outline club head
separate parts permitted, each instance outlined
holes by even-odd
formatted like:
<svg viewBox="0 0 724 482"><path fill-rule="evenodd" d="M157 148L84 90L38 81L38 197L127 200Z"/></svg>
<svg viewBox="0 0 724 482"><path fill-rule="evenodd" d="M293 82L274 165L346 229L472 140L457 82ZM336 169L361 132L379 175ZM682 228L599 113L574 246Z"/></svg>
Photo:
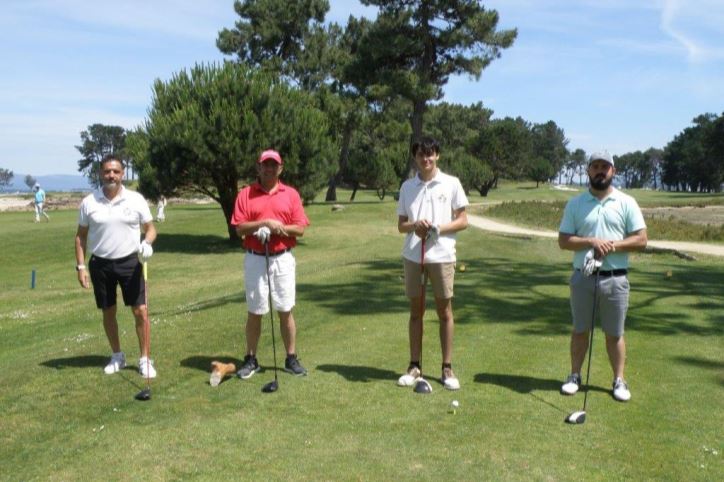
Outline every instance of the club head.
<svg viewBox="0 0 724 482"><path fill-rule="evenodd" d="M584 411L578 411L571 413L567 418L566 416L565 422L571 424L582 424L585 422L586 418L586 412Z"/></svg>
<svg viewBox="0 0 724 482"><path fill-rule="evenodd" d="M149 401L151 398L151 388L147 388L142 390L135 395L135 399L139 401Z"/></svg>
<svg viewBox="0 0 724 482"><path fill-rule="evenodd" d="M278 389L278 384L276 380L273 381L268 383L263 386L261 390L264 393L272 393L277 391Z"/></svg>
<svg viewBox="0 0 724 482"><path fill-rule="evenodd" d="M428 394L432 393L432 388L430 384L423 378L419 378L417 382L415 384L413 389L415 393L424 394Z"/></svg>

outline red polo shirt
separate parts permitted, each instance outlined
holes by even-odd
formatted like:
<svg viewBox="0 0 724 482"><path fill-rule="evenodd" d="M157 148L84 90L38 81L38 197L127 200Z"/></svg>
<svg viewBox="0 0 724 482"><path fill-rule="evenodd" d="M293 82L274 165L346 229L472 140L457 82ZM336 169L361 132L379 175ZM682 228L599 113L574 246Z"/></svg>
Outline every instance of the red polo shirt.
<svg viewBox="0 0 724 482"><path fill-rule="evenodd" d="M296 190L279 182L276 190L272 193L266 192L258 182L242 189L237 196L230 225L237 226L246 222L273 219L277 220L286 225L292 225L308 226L310 223L304 211L301 199ZM269 242L269 252L274 253L296 246L296 237L272 235ZM264 253L264 246L254 235L246 235L243 244L244 248Z"/></svg>

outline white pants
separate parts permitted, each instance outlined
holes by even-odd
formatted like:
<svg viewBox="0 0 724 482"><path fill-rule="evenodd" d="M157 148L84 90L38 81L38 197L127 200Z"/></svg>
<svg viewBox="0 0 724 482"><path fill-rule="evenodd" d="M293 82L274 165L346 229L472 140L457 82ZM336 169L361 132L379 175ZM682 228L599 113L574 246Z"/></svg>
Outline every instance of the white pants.
<svg viewBox="0 0 724 482"><path fill-rule="evenodd" d="M42 215L49 219L48 215L44 212L43 207L43 203L36 203L35 206L35 220L38 221L40 220L40 216Z"/></svg>
<svg viewBox="0 0 724 482"><path fill-rule="evenodd" d="M295 282L296 260L290 251L276 256L269 256L269 281L271 285L273 307L276 311L285 312L291 311L295 304ZM247 308L250 313L261 315L269 312L268 294L269 296L265 257L247 252L244 259L244 274Z"/></svg>

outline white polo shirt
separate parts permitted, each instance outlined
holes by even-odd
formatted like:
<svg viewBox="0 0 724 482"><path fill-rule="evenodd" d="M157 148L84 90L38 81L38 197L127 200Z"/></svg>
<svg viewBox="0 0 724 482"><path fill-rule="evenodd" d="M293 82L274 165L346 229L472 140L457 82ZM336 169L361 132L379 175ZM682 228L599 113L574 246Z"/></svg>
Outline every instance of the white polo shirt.
<svg viewBox="0 0 724 482"><path fill-rule="evenodd" d="M112 201L106 198L101 188L86 196L81 202L78 225L89 228L88 235L88 249L91 254L106 259L119 259L138 252L141 235L141 225L152 221L152 216L147 201L139 193L129 190L122 186L118 195Z"/></svg>
<svg viewBox="0 0 724 482"><path fill-rule="evenodd" d="M453 220L453 211L467 206L469 203L462 186L458 178L444 173L438 168L435 177L426 183L420 179L419 175L405 181L400 190L397 214L401 216L406 216L409 221L414 222L421 219L425 219L436 225L447 224ZM435 244L426 243L425 263L447 263L456 261L456 233L441 235ZM402 253L403 257L417 263L420 263L421 247L421 240L413 231L406 234Z"/></svg>

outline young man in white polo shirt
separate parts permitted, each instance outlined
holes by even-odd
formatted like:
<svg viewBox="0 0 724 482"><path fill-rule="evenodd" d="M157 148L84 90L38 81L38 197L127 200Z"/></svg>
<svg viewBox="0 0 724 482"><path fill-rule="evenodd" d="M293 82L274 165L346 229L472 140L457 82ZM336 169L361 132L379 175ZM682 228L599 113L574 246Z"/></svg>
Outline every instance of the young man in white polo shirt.
<svg viewBox="0 0 724 482"><path fill-rule="evenodd" d="M574 251L573 264L574 270L570 279L571 307L573 322L570 344L571 372L560 389L563 395L574 395L579 389L581 382L580 372L589 344L589 334L595 320L591 320L594 311L601 321L602 329L605 333L606 347L613 374L612 393L616 400L626 402L632 397L624 376L626 349L624 338L624 326L629 300L629 283L627 278L628 252L644 249L647 243L646 225L639 206L633 198L614 188L612 182L616 172L612 156L606 150L591 154L588 169L590 184L589 190L569 200L565 208L559 231L558 243L561 249Z"/></svg>
<svg viewBox="0 0 724 482"><path fill-rule="evenodd" d="M406 234L403 252L406 294L410 302L409 332L410 352L410 362L407 372L398 379L398 386L412 386L422 375L421 364L425 284L429 277L434 292L436 309L440 324L439 330L442 354L442 372L441 381L446 389L455 390L460 389L460 384L452 369L452 359L454 324L452 307L453 287L456 257L456 232L466 229L468 222L465 211L468 201L458 178L442 173L437 166L440 148L434 139L424 138L413 144L412 149L418 171L416 176L404 182L401 188L397 212L399 233Z"/></svg>
<svg viewBox="0 0 724 482"><path fill-rule="evenodd" d="M102 187L85 197L81 203L75 244L78 278L80 285L86 289L90 287L88 271L92 280L97 307L102 310L104 329L113 353L104 370L106 374L113 374L124 368L126 363L125 356L121 349L118 333L116 297L116 288L120 284L125 305L131 306L140 347L139 372L145 378L155 378L156 372L152 360L148 359L150 328L145 298L145 284L139 259L145 263L153 253L152 244L157 236L148 204L141 195L124 187L122 183L124 168L122 161L113 156L105 156L100 165ZM91 255L87 267L85 263L87 244ZM141 227L146 235L141 242Z"/></svg>

